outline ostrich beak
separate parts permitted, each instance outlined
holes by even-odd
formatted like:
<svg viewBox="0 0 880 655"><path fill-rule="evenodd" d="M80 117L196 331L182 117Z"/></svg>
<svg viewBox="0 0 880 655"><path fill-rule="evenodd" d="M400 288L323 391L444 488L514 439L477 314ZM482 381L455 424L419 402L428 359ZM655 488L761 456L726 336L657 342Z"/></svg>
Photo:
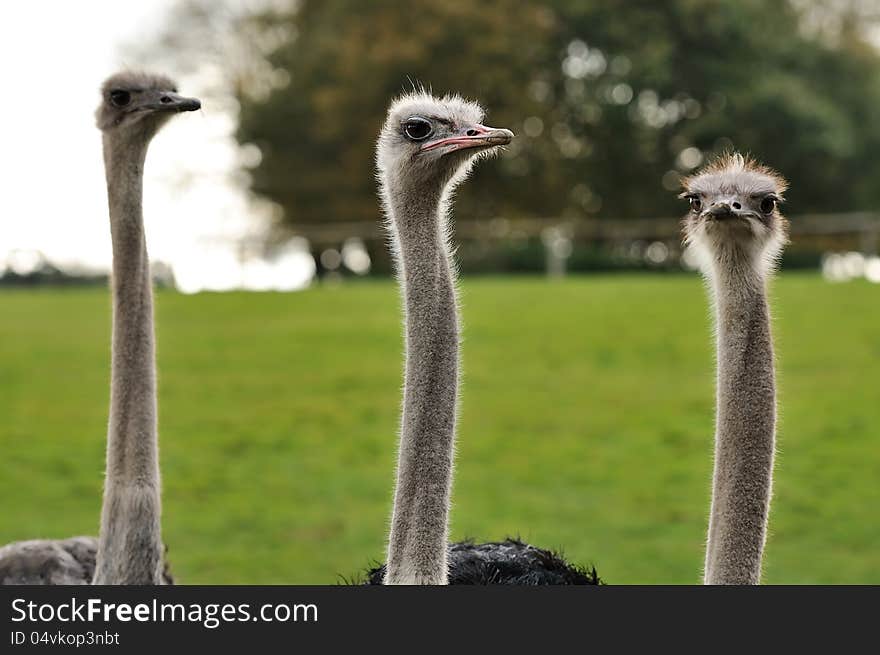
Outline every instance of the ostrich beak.
<svg viewBox="0 0 880 655"><path fill-rule="evenodd" d="M195 111L201 109L201 103L199 99L195 98L184 97L172 92L163 92L155 101L150 104L149 108L155 111L172 112L180 112Z"/></svg>
<svg viewBox="0 0 880 655"><path fill-rule="evenodd" d="M722 202L714 205L704 212L705 217L722 220L734 217L734 213L730 205L726 202Z"/></svg>
<svg viewBox="0 0 880 655"><path fill-rule="evenodd" d="M424 152L443 147L448 148L446 152L453 152L470 148L499 146L508 144L514 136L512 131L502 128L493 128L478 124L460 129L460 133L453 136L426 143L419 149Z"/></svg>

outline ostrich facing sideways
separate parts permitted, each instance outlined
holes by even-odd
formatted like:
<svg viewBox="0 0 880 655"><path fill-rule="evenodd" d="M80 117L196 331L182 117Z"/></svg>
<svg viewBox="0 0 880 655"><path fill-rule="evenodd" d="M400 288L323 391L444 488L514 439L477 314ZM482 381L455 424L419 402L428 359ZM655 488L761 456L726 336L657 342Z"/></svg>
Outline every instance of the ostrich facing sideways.
<svg viewBox="0 0 880 655"><path fill-rule="evenodd" d="M149 143L163 125L176 113L197 110L201 107L199 100L178 95L175 83L164 76L124 73L108 78L103 87L103 100L97 112L98 127L102 130L113 252L113 328L111 396L105 485L94 584L160 584L164 583L164 550L160 526L160 486L158 456L157 405L151 274L145 239L142 211L143 168Z"/></svg>
<svg viewBox="0 0 880 655"><path fill-rule="evenodd" d="M771 493L775 443L776 406L774 358L766 286L787 239L787 221L778 210L787 182L776 172L736 153L722 156L683 182L683 198L689 199L691 210L682 222L686 244L696 256L708 286L715 313L717 360L717 403L714 476L704 575L705 584L759 584Z"/></svg>
<svg viewBox="0 0 880 655"><path fill-rule="evenodd" d="M142 216L143 169L149 142L174 113L200 109L199 100L178 96L173 82L164 76L125 72L110 77L102 86L102 101L96 113L97 125L102 132L113 252L112 298L113 310L110 413L108 431L106 474L99 538L83 537L60 541L40 540L12 543L0 549L0 582L26 584L163 584L172 582L164 563L164 550L160 527L160 485L158 465L157 404L151 277Z"/></svg>
<svg viewBox="0 0 880 655"><path fill-rule="evenodd" d="M376 159L382 202L388 221L404 304L406 364L396 486L386 565L368 572L369 584L489 584L596 583L596 579L566 564L552 553L513 540L479 545L468 542L448 545L448 518L453 465L459 370L459 321L448 212L452 193L477 160L494 153L514 137L511 131L482 126L483 110L476 104L457 96L433 97L423 91L402 96L392 103L378 141Z"/></svg>

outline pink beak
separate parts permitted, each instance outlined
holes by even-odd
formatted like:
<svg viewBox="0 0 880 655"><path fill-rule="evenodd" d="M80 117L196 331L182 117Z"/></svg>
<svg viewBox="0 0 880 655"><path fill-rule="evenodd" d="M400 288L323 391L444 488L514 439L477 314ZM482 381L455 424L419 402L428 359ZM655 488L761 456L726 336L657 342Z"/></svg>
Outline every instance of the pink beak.
<svg viewBox="0 0 880 655"><path fill-rule="evenodd" d="M477 124L462 129L460 134L430 142L424 144L420 149L423 152L442 147L448 147L448 153L469 148L506 145L511 141L514 135L510 130L502 128L493 128Z"/></svg>

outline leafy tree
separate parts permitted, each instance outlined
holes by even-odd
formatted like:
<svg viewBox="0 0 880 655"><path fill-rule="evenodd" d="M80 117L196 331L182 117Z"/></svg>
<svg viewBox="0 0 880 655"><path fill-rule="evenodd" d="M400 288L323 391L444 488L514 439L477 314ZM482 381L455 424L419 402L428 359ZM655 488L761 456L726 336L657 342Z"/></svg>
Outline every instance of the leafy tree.
<svg viewBox="0 0 880 655"><path fill-rule="evenodd" d="M790 210L795 213L875 208L880 200L878 147L880 143L880 56L867 37L880 18L867 0L685 0L536 1L496 0L394 1L304 0L293 3L275 2L223 24L224 36L238 39L234 52L252 63L230 62L233 77L227 85L240 102L238 140L259 147L263 158L251 172L253 192L278 204L288 225L377 219L372 148L390 98L420 82L439 93L456 92L479 99L488 109L487 123L514 129L518 137L498 164L477 168L478 182L464 186L456 204L459 220L500 216L519 217L623 218L678 214L682 210L671 192L679 179L715 152L736 146L780 169L792 182ZM216 3L189 1L182 6L203 25L216 11ZM168 34L183 34L187 23L178 16Z"/></svg>

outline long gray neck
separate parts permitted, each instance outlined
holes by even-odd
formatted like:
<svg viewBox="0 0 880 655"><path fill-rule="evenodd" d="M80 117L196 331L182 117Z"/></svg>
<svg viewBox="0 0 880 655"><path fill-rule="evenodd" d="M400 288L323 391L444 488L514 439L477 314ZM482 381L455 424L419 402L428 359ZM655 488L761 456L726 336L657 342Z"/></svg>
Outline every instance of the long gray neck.
<svg viewBox="0 0 880 655"><path fill-rule="evenodd" d="M156 379L151 278L142 217L143 170L148 140L104 135L104 148L113 254L112 296L113 310L111 391L105 486L94 584L162 584L163 546L160 528L161 505L158 454Z"/></svg>
<svg viewBox="0 0 880 655"><path fill-rule="evenodd" d="M448 579L447 553L449 504L452 476L457 404L459 333L454 275L446 236L445 203L439 193L426 195L410 194L405 200L387 202L397 241L398 266L404 294L406 346L405 386L394 506L389 540L385 584L446 584Z"/></svg>
<svg viewBox="0 0 880 655"><path fill-rule="evenodd" d="M774 363L765 275L742 258L734 257L717 267L710 279L715 298L717 329L717 407L713 493L706 556L704 582L708 584L759 584L771 493L775 443L776 404Z"/></svg>

